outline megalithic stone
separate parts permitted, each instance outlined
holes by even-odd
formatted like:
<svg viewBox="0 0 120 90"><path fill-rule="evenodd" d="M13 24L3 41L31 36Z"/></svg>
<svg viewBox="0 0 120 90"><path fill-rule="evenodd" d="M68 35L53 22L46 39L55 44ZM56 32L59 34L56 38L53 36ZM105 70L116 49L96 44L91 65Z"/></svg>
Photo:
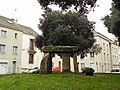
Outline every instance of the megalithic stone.
<svg viewBox="0 0 120 90"><path fill-rule="evenodd" d="M75 73L79 73L77 60L77 55L78 54L74 53L73 61L74 65L74 71Z"/></svg>
<svg viewBox="0 0 120 90"><path fill-rule="evenodd" d="M40 71L41 74L45 74L52 73L52 58L50 53L45 53L45 54L41 62Z"/></svg>
<svg viewBox="0 0 120 90"><path fill-rule="evenodd" d="M40 73L45 73L45 74L53 72L52 71L52 60L51 53L61 53L62 54L63 64L63 72L70 72L70 54L72 53L76 53L78 51L79 47L75 46L43 46L42 49L43 52L46 53L44 57L43 58L42 63L41 61ZM77 62L77 58L78 57L74 56L74 60L75 60L74 64L74 68L75 72L78 72L78 68L76 67L78 67Z"/></svg>
<svg viewBox="0 0 120 90"><path fill-rule="evenodd" d="M70 54L68 53L62 53L63 65L63 72L70 72Z"/></svg>

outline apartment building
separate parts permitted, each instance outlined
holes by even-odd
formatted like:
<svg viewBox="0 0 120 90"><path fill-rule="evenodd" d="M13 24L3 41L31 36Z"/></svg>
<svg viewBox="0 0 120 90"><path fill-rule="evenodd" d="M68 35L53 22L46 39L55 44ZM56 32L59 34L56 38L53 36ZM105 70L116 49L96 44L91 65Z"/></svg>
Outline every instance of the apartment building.
<svg viewBox="0 0 120 90"><path fill-rule="evenodd" d="M0 17L0 74L6 74L15 73L19 73L20 71L20 67L22 52L21 53L22 45L22 32L19 28L18 30L18 25L15 24L11 19L1 16Z"/></svg>
<svg viewBox="0 0 120 90"><path fill-rule="evenodd" d="M104 72L102 73L109 72L112 68L116 68L119 67L119 56L118 49L119 51L119 46L116 44L111 40L105 36L95 31L94 32L94 37L96 40L96 44L99 44L102 48L102 49L101 53L100 53L97 55L94 54L94 55L90 53L91 54L86 55L88 56L83 59L81 59L79 55L77 58L79 59L77 59L79 64L79 71L81 71L81 68L86 67L92 67L95 71L96 72Z"/></svg>
<svg viewBox="0 0 120 90"><path fill-rule="evenodd" d="M36 49L34 42L35 36L39 35L34 31L34 30L29 27L28 27L15 23L14 19L10 19L6 17L0 16L0 74L8 74L17 73L21 73L21 70L26 69L37 67L39 67L40 63L40 62L42 58L40 50L39 51L37 47Z"/></svg>
<svg viewBox="0 0 120 90"><path fill-rule="evenodd" d="M119 49L118 45L114 44L111 44L111 55L112 63L111 61L112 65L112 68L120 68L119 61L120 51L119 53L120 49L119 51L120 47Z"/></svg>

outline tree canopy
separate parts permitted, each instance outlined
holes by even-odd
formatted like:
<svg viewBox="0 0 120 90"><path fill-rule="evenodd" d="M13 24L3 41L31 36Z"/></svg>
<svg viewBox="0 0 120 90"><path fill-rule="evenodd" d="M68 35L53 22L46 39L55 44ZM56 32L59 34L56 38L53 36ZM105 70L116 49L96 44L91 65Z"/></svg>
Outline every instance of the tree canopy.
<svg viewBox="0 0 120 90"><path fill-rule="evenodd" d="M104 25L107 27L109 32L114 34L118 39L119 43L120 41L120 0L113 0L111 11L112 11L110 15L106 15L102 20L104 21Z"/></svg>
<svg viewBox="0 0 120 90"><path fill-rule="evenodd" d="M98 0L36 0L39 2L43 9L47 10L49 7L49 5L57 5L63 9L61 10L68 10L70 7L74 7L75 10L81 12L85 13L91 9L91 8L95 7L96 1Z"/></svg>
<svg viewBox="0 0 120 90"><path fill-rule="evenodd" d="M112 0L113 1L113 5L119 12L120 10L120 0Z"/></svg>
<svg viewBox="0 0 120 90"><path fill-rule="evenodd" d="M75 12L69 11L68 13L64 13L57 11L47 11L44 15L43 13L43 18L40 19L39 29L42 31L42 35L36 37L36 42L35 42L37 47L40 48L43 46L79 46L79 53L84 56L93 45L95 41L94 36L92 32L93 29L94 31L94 23L89 21L88 20L86 16L82 14Z"/></svg>

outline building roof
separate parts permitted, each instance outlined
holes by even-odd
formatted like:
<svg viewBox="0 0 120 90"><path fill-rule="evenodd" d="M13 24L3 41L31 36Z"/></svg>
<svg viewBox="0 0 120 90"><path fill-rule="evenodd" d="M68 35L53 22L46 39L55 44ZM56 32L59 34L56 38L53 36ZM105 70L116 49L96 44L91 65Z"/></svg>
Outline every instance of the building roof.
<svg viewBox="0 0 120 90"><path fill-rule="evenodd" d="M32 29L32 28L22 25L15 23L15 21L16 20L12 19L2 16L0 16L0 26L3 27L15 30L23 32L25 34L34 35L32 36L37 36L39 34Z"/></svg>
<svg viewBox="0 0 120 90"><path fill-rule="evenodd" d="M96 31L93 31L94 35L94 36L98 36L108 41L109 42L114 42L112 40L100 33Z"/></svg>
<svg viewBox="0 0 120 90"><path fill-rule="evenodd" d="M115 39L114 37L114 40L110 39L102 34L96 31L93 31L94 35L94 36L98 36L108 41L108 42L113 44L119 46L119 44L116 37Z"/></svg>

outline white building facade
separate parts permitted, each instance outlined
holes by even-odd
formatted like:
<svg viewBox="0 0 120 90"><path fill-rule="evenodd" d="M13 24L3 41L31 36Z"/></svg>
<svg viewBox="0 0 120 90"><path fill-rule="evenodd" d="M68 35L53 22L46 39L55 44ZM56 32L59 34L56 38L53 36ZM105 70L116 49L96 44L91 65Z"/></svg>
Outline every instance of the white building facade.
<svg viewBox="0 0 120 90"><path fill-rule="evenodd" d="M37 67L39 68L40 67L40 63L42 59L42 55L43 56L41 52L38 48L35 47L34 40L35 38L38 34L32 29L28 27L15 23L13 19L10 19L6 17L0 16L0 74L4 74L21 73L23 69L24 70Z"/></svg>
<svg viewBox="0 0 120 90"><path fill-rule="evenodd" d="M111 61L112 65L112 68L120 68L119 61L120 56L120 52L118 51L120 51L120 47L117 47L119 46L115 44L111 44L111 57L112 61L111 59L112 63Z"/></svg>
<svg viewBox="0 0 120 90"><path fill-rule="evenodd" d="M0 17L0 74L7 74L16 73L20 73L20 68L21 70L20 66L22 53L21 51L22 47L22 31L17 30L16 28L18 27L14 26L11 26L15 24L9 19L1 16Z"/></svg>
<svg viewBox="0 0 120 90"><path fill-rule="evenodd" d="M35 68L37 67L40 68L40 64L43 56L43 53L36 47L34 42L36 34L34 34L24 33L22 39L22 56L21 65L21 69L22 71Z"/></svg>
<svg viewBox="0 0 120 90"><path fill-rule="evenodd" d="M100 72L104 73L108 72L113 68L119 68L119 52L118 54L119 46L115 44L114 43L114 42L101 34L97 32L94 32L94 37L96 40L96 44L99 44L102 48L101 52L97 55L88 54L87 57L86 57L83 59L81 59L79 55L77 58L79 59L77 59L79 64L79 70L81 73L81 68L88 67L92 67L95 71L96 72Z"/></svg>

